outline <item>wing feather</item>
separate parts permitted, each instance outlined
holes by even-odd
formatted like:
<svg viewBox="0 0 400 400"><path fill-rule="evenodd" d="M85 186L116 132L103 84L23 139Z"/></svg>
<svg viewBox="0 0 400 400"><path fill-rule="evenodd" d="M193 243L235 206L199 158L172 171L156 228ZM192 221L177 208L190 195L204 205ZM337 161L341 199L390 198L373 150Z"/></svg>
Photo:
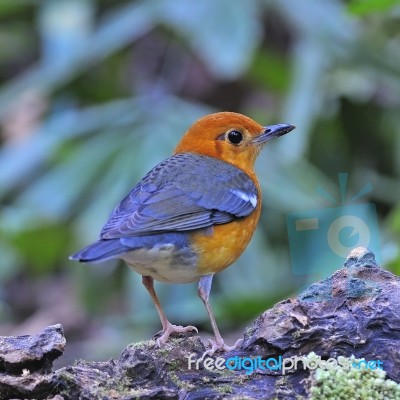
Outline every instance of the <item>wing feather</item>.
<svg viewBox="0 0 400 400"><path fill-rule="evenodd" d="M146 175L118 205L111 214L100 235L101 239L107 239L134 236L139 236L170 231L186 231L204 228L217 224L222 224L249 215L255 208L257 204L257 188L249 176L239 169L232 165L211 157L185 153L172 156L156 166Z"/></svg>

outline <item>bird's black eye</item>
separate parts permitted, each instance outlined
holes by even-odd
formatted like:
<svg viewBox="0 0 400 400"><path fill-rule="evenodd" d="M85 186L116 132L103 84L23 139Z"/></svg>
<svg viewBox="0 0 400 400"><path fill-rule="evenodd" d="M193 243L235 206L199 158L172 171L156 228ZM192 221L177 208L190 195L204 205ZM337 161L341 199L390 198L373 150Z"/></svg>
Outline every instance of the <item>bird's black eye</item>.
<svg viewBox="0 0 400 400"><path fill-rule="evenodd" d="M236 145L238 144L243 140L243 136L241 132L236 130L235 130L228 132L228 139L231 143Z"/></svg>

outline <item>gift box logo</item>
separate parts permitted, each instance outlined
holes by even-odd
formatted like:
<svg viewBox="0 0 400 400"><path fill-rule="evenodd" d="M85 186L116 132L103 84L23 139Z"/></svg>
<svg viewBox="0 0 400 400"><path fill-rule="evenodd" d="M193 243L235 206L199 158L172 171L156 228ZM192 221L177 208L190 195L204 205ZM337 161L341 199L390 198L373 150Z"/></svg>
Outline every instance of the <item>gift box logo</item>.
<svg viewBox="0 0 400 400"><path fill-rule="evenodd" d="M349 253L353 248L361 246L369 248L375 253L378 265L380 261L380 240L377 216L375 205L371 203L357 203L360 199L372 190L372 185L368 184L351 199L347 199L347 184L348 174L339 173L340 200L335 199L331 194L321 187L316 190L335 207L330 207L287 214L287 222L292 268L295 275L310 275L313 281L327 277L343 265Z"/></svg>

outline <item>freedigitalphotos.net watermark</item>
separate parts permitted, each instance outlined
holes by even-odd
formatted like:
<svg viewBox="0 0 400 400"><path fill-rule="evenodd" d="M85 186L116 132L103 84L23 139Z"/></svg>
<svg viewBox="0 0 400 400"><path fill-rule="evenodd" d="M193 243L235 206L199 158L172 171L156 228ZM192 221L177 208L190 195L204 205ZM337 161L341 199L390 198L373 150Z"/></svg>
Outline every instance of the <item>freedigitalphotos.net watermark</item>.
<svg viewBox="0 0 400 400"><path fill-rule="evenodd" d="M256 371L275 371L285 375L288 371L301 369L306 370L314 370L318 368L325 370L341 369L348 370L352 368L359 369L371 369L369 370L383 369L383 361L379 360L374 360L356 359L354 356L348 357L339 356L338 358L331 358L324 360L319 356L312 352L307 356L294 356L286 358L278 355L278 358L272 357L265 359L260 356L256 357L241 357L237 356L228 358L221 357L213 358L209 357L196 359L196 353L191 353L188 357L188 370L194 370L204 369L211 371L222 370L241 371L245 371L246 375L249 375Z"/></svg>

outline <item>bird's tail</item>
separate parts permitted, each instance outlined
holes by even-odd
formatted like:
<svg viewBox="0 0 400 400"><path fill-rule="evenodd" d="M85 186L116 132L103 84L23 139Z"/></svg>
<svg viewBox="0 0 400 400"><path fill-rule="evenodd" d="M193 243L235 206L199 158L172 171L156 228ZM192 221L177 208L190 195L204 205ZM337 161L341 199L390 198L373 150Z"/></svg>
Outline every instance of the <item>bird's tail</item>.
<svg viewBox="0 0 400 400"><path fill-rule="evenodd" d="M110 239L108 240L99 240L81 250L74 254L69 257L70 260L74 260L82 262L98 262L118 257L121 254L129 250L129 247L124 246L119 239Z"/></svg>

